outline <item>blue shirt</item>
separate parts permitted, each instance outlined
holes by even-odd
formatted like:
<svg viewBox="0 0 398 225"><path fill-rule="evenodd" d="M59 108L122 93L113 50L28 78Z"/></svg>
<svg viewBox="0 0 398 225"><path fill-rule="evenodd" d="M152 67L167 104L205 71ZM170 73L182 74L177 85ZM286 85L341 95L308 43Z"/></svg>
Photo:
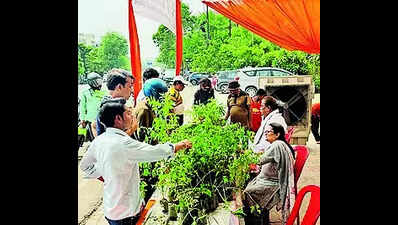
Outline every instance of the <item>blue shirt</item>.
<svg viewBox="0 0 398 225"><path fill-rule="evenodd" d="M144 85L143 89L145 97L152 97L158 100L160 96L161 93L164 93L168 91L168 90L167 86L165 82L159 78L152 78L148 80L144 83Z"/></svg>

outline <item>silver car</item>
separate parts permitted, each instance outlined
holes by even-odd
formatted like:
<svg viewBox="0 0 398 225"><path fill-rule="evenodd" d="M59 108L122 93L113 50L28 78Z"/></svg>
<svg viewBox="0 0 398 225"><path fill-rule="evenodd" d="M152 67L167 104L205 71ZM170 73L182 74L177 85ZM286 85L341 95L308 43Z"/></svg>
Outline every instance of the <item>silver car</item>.
<svg viewBox="0 0 398 225"><path fill-rule="evenodd" d="M252 97L255 95L258 89L259 79L260 77L281 76L290 76L294 75L294 74L288 71L279 68L267 67L257 67L253 68L249 67L250 68L245 68L239 69L236 75L239 79L240 88L246 92Z"/></svg>

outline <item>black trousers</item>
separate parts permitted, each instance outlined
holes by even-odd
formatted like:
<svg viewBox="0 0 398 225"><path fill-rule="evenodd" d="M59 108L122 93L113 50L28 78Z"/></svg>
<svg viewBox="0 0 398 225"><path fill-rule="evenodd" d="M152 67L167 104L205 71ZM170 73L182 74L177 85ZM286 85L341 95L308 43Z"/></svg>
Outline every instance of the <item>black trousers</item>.
<svg viewBox="0 0 398 225"><path fill-rule="evenodd" d="M184 117L184 115L182 114L178 114L180 115L177 115L176 114L178 123L181 127L183 125Z"/></svg>
<svg viewBox="0 0 398 225"><path fill-rule="evenodd" d="M134 225L138 222L139 216L135 216L131 217L125 218L121 220L111 220L105 217L109 224L112 225Z"/></svg>
<svg viewBox="0 0 398 225"><path fill-rule="evenodd" d="M245 206L244 205L243 210L246 215L244 218L245 224L252 225L270 225L270 218L269 211L266 209L260 209L261 211L260 215L258 212L251 212L250 207Z"/></svg>
<svg viewBox="0 0 398 225"><path fill-rule="evenodd" d="M311 130L316 141L320 141L319 127L320 123L320 117L312 115L311 118Z"/></svg>

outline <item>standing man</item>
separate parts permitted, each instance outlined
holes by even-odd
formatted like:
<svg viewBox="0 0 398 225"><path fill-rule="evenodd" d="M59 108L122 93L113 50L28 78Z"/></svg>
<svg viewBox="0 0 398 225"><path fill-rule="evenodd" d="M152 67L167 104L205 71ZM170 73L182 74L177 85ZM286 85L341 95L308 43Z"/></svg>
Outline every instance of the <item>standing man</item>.
<svg viewBox="0 0 398 225"><path fill-rule="evenodd" d="M311 130L315 139L317 144L320 144L320 135L318 129L319 131L320 119L320 103L314 103L311 110Z"/></svg>
<svg viewBox="0 0 398 225"><path fill-rule="evenodd" d="M154 146L134 140L126 132L127 129L137 129L137 122L130 110L126 105L119 103L105 103L101 109L99 115L100 119L107 127L105 133L97 137L92 143L82 159L80 166L85 175L85 178L97 178L102 176L104 180L104 192L103 196L104 212L105 217L110 225L117 225L128 224L132 225L136 223L144 206L144 202L140 195L139 183L140 185L139 162L153 162L174 157L175 153L181 150L192 147L192 143L187 140L182 141L176 144L167 143Z"/></svg>
<svg viewBox="0 0 398 225"><path fill-rule="evenodd" d="M130 97L133 92L133 86L134 78L125 75L129 75L125 73L124 74L119 71L120 70L114 69L108 73L107 87L109 91L109 95L104 96L101 102L101 106L102 105L109 100L116 98L123 98L127 101ZM105 128L101 123L98 115L96 119L97 127L97 134L99 135L105 132Z"/></svg>
<svg viewBox="0 0 398 225"><path fill-rule="evenodd" d="M143 73L143 82L144 84L142 88L138 94L136 101L137 101L137 104L145 99L144 89L146 81L147 81L153 78L159 78L159 74L158 71L152 68L147 68ZM152 86L153 84L150 81L151 85L150 83L148 86ZM166 87L167 89L167 86Z"/></svg>
<svg viewBox="0 0 398 225"><path fill-rule="evenodd" d="M135 110L135 114L137 118L139 127L136 133L136 137L139 141L143 142L147 136L150 136L149 130L152 126L154 120L156 116L152 108L148 103L149 99L153 98L154 99L160 101L161 95L167 92L167 84L162 80L158 78L151 78L145 82L143 89L141 93L143 93L144 97L140 102L139 100ZM152 141L149 143L153 144L156 143Z"/></svg>
<svg viewBox="0 0 398 225"><path fill-rule="evenodd" d="M126 104L131 107L135 106L134 97L134 86L133 86L135 79L132 74L128 71L123 69L115 68L114 68L110 70L110 73L115 74L113 73L118 73L125 76L127 78L126 80L131 92L129 97L125 100L127 100L127 103Z"/></svg>
<svg viewBox="0 0 398 225"><path fill-rule="evenodd" d="M196 92L194 95L194 105L205 104L207 104L210 99L215 99L214 89L212 88L211 81L207 78L202 78L199 82L200 89L196 91Z"/></svg>
<svg viewBox="0 0 398 225"><path fill-rule="evenodd" d="M181 96L180 92L183 91L183 90L187 84L187 82L183 80L181 76L176 76L173 81L173 85L169 90L167 93L167 96L168 94L173 102L174 102L173 106L174 108L174 112L177 116L178 122L181 127L183 124L184 115L183 114L184 109L182 96Z"/></svg>
<svg viewBox="0 0 398 225"><path fill-rule="evenodd" d="M97 136L95 119L98 113L101 100L105 94L105 92L101 90L102 82L102 78L98 73L92 72L87 75L89 89L82 92L80 100L80 118L81 124L83 128L89 127L88 131L88 135L90 142Z"/></svg>
<svg viewBox="0 0 398 225"><path fill-rule="evenodd" d="M212 77L211 83L212 87L212 88L216 88L217 86L218 79L216 75L214 74Z"/></svg>
<svg viewBox="0 0 398 225"><path fill-rule="evenodd" d="M232 122L230 123L239 123L239 124L247 129L250 129L250 111L251 99L249 95L247 93L240 89L240 84L235 80L229 82L228 87L230 93L227 99L227 110L225 118L226 120L230 117L231 117L230 121Z"/></svg>

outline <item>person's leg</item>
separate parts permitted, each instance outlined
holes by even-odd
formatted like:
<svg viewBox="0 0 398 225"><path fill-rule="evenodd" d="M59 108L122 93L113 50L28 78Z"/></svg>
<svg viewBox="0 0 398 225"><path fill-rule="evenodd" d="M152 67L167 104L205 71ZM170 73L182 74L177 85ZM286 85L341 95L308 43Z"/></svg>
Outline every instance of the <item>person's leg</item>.
<svg viewBox="0 0 398 225"><path fill-rule="evenodd" d="M184 119L184 115L177 115L179 125L182 126L183 124Z"/></svg>
<svg viewBox="0 0 398 225"><path fill-rule="evenodd" d="M93 134L93 137L97 137L97 136L96 121L95 123L95 121L91 123L91 130Z"/></svg>
<svg viewBox="0 0 398 225"><path fill-rule="evenodd" d="M320 122L318 117L314 116L311 116L311 130L316 141L316 142L320 142L320 136L318 132L319 128L319 122Z"/></svg>
<svg viewBox="0 0 398 225"><path fill-rule="evenodd" d="M89 142L93 141L94 137L94 134L93 134L91 122L88 122L87 127L86 125L87 129L88 133L87 131L87 137L88 141L91 141Z"/></svg>

